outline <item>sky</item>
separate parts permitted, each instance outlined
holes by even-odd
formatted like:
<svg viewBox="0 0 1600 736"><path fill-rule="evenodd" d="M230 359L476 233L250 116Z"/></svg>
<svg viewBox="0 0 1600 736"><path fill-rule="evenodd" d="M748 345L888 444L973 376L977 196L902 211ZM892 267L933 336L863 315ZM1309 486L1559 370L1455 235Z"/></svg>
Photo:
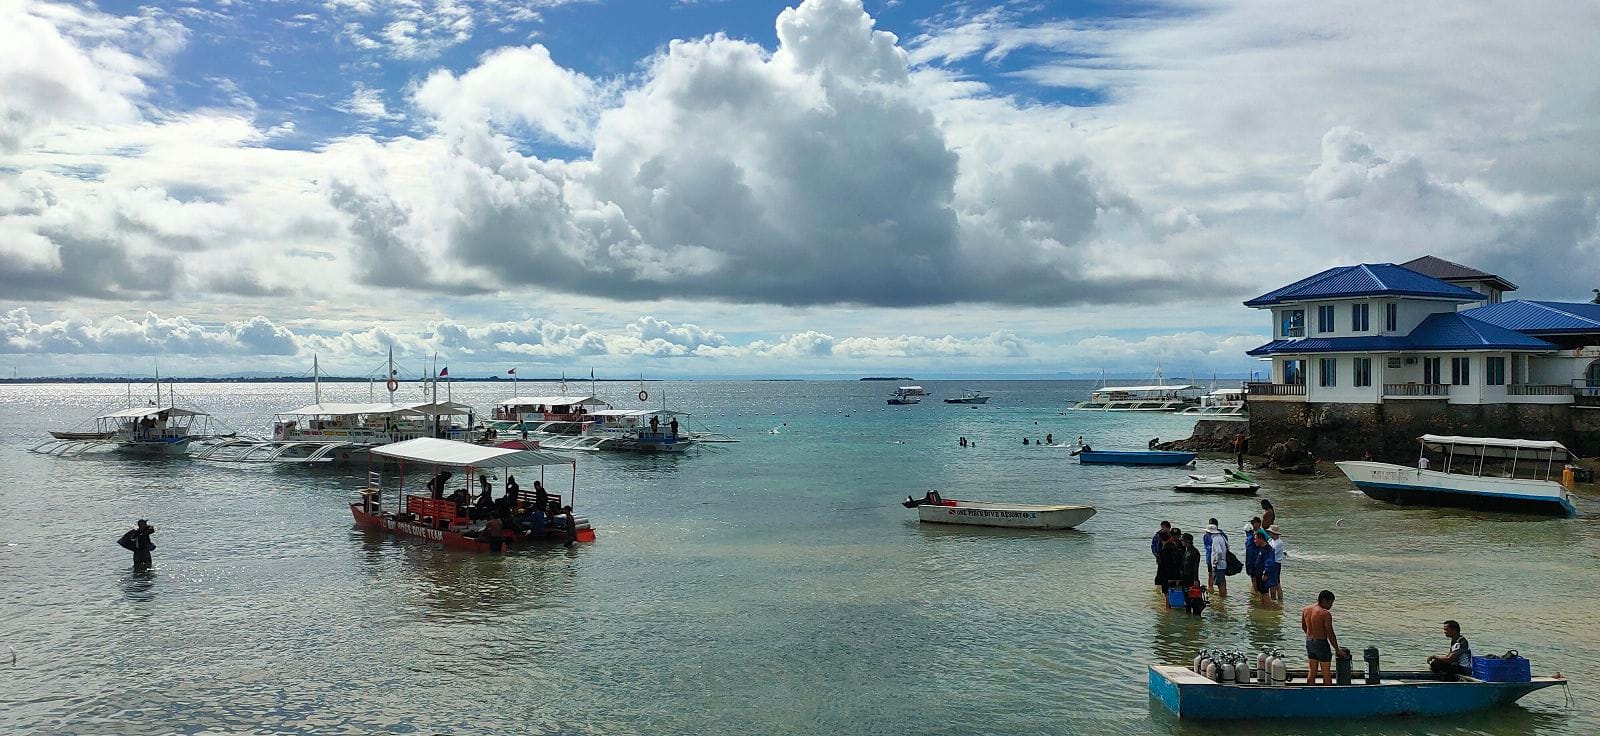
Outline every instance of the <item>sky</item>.
<svg viewBox="0 0 1600 736"><path fill-rule="evenodd" d="M1438 256L1509 277L1524 298L1588 300L1600 279L1600 6L1593 3L1395 3L1389 0L929 3L910 0L531 0L301 0L81 4L0 0L0 365L23 375L142 373L308 372L314 354L326 372L366 375L391 349L409 367L436 353L453 375L597 373L603 377L1059 375L1242 375L1261 368L1243 352L1267 340L1271 319L1239 302L1333 265Z"/></svg>

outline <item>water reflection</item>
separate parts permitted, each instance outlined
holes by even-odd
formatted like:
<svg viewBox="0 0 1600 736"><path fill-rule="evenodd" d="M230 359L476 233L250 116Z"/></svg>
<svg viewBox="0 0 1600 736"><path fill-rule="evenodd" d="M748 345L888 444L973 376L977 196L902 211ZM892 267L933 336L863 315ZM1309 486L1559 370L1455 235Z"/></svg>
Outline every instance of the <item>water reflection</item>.
<svg viewBox="0 0 1600 736"><path fill-rule="evenodd" d="M136 571L130 569L122 574L120 583L125 597L131 602L142 603L153 601L156 596L155 586L156 574L155 569Z"/></svg>

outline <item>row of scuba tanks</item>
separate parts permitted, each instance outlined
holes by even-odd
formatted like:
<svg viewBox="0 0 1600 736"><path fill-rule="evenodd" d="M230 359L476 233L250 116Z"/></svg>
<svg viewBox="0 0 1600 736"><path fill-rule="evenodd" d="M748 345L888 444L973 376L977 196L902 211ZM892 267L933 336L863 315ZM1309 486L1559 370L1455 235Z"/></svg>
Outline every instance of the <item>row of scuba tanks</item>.
<svg viewBox="0 0 1600 736"><path fill-rule="evenodd" d="M1280 650L1264 651L1253 657L1241 651L1209 650L1202 650L1192 663L1193 671L1216 682L1226 684L1256 684L1272 686L1284 686L1288 681L1288 663Z"/></svg>
<svg viewBox="0 0 1600 736"><path fill-rule="evenodd" d="M1208 649L1201 651L1192 664L1193 671L1215 682L1226 684L1253 684L1269 686L1285 686L1288 681L1288 661L1279 649L1264 651L1253 657L1241 651L1215 650ZM1377 684L1380 679L1380 653L1376 647L1369 647L1362 653L1367 666L1366 684ZM1338 659L1337 678L1338 684L1350 684L1352 675L1348 653L1342 650Z"/></svg>

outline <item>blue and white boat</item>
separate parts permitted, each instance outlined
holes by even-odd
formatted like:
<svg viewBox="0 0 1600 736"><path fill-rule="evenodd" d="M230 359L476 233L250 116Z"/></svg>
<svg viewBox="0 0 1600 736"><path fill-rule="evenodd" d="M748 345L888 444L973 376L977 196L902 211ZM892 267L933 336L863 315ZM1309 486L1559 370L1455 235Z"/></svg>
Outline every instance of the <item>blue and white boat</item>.
<svg viewBox="0 0 1600 736"><path fill-rule="evenodd" d="M1571 453L1560 442L1433 435L1422 436L1422 452L1416 467L1366 461L1337 462L1339 469L1367 496L1390 503L1457 507L1574 517L1576 513L1565 468ZM1430 450L1438 459L1437 470L1428 456Z"/></svg>
<svg viewBox="0 0 1600 736"><path fill-rule="evenodd" d="M1567 682L1558 678L1536 677L1527 682L1487 682L1464 676L1451 680L1426 672L1382 672L1376 684L1367 684L1360 677L1351 685L1307 685L1304 670L1289 672L1289 684L1279 685L1218 683L1185 667L1154 665L1149 668L1149 694L1182 719L1361 718L1407 716L1444 716L1507 706L1533 691Z"/></svg>
<svg viewBox="0 0 1600 736"><path fill-rule="evenodd" d="M1073 453L1082 464L1134 465L1145 466L1183 466L1194 462L1198 453L1191 452L1147 450L1148 451L1113 451L1082 449Z"/></svg>

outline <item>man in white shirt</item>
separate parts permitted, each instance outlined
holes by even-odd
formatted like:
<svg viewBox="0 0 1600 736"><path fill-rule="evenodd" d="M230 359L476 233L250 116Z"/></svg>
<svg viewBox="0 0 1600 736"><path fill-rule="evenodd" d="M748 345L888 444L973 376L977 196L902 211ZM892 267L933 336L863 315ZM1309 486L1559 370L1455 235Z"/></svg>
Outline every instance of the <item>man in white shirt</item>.
<svg viewBox="0 0 1600 736"><path fill-rule="evenodd" d="M1229 547L1228 537L1221 530L1217 519L1211 518L1204 539L1207 563L1208 587L1214 588L1219 595L1227 596L1226 570Z"/></svg>

